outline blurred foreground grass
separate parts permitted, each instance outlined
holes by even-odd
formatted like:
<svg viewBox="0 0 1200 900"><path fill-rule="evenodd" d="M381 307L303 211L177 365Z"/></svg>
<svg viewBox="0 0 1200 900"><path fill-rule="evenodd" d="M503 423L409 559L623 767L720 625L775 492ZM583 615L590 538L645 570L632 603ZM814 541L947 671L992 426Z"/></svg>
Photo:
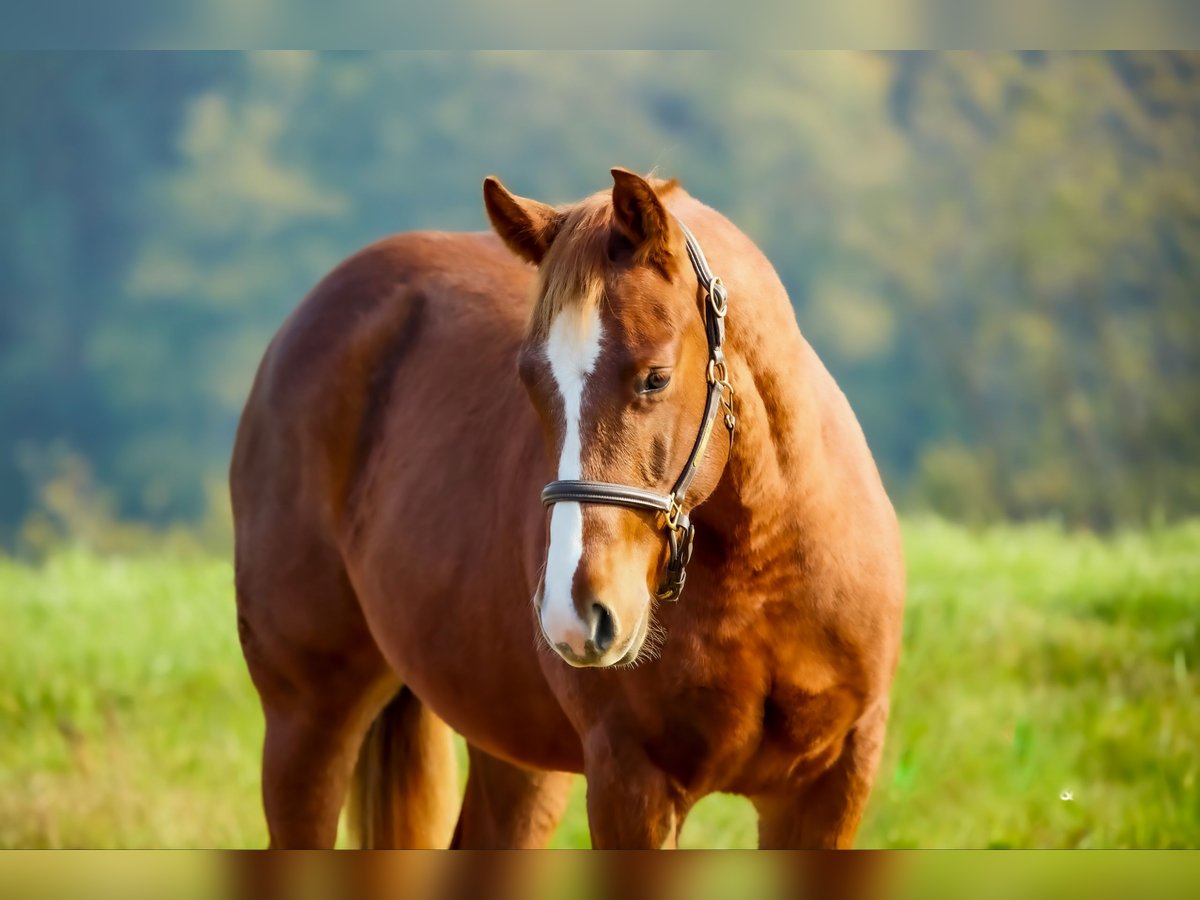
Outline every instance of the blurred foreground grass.
<svg viewBox="0 0 1200 900"><path fill-rule="evenodd" d="M974 532L933 520L905 522L910 578L905 647L895 692L888 750L858 845L866 847L1200 847L1200 521L1106 538L1065 533L1052 525L1008 526ZM0 846L258 846L266 840L257 790L261 716L236 643L229 561L184 554L109 558L63 549L36 566L0 558ZM711 797L696 807L683 833L684 846L752 846L755 826L749 805L737 798ZM554 844L581 847L588 841L581 782Z"/></svg>

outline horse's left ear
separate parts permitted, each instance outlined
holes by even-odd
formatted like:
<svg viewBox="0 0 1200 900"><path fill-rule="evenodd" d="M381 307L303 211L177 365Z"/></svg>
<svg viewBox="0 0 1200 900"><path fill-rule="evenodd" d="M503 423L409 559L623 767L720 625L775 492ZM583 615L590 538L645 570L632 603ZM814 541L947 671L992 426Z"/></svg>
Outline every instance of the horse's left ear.
<svg viewBox="0 0 1200 900"><path fill-rule="evenodd" d="M612 197L616 225L633 244L636 254L640 259L666 267L671 259L671 219L653 185L643 177L620 167L610 170L614 181ZM675 186L672 181L667 187Z"/></svg>

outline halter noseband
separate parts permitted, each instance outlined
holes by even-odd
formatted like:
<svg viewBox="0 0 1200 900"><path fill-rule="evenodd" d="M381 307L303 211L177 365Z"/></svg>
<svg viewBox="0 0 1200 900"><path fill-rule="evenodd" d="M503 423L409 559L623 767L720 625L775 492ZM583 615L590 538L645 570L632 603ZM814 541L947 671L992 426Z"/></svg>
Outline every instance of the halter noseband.
<svg viewBox="0 0 1200 900"><path fill-rule="evenodd" d="M724 284L713 274L695 237L683 222L676 219L685 237L687 252L704 296L704 321L708 347L707 379L709 386L700 430L684 467L668 495L622 484L584 480L556 480L547 484L542 491L542 506L549 508L560 502L588 503L617 506L662 514L670 552L663 583L655 594L660 601L677 601L682 591L693 546L694 528L683 508L684 498L699 468L722 405L725 409L724 421L732 444L736 420L733 411L733 389L730 384L723 348L728 297Z"/></svg>

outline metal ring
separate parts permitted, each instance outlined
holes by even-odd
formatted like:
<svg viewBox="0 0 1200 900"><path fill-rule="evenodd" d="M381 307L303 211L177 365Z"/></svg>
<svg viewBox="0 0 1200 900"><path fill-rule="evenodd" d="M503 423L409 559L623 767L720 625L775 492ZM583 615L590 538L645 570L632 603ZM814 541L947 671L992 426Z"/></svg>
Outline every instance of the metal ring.
<svg viewBox="0 0 1200 900"><path fill-rule="evenodd" d="M714 276L709 284L707 290L715 316L722 318L726 315L728 304L728 292L724 284L719 276Z"/></svg>
<svg viewBox="0 0 1200 900"><path fill-rule="evenodd" d="M719 361L710 357L706 374L708 383L713 384L729 385L727 364L725 360Z"/></svg>

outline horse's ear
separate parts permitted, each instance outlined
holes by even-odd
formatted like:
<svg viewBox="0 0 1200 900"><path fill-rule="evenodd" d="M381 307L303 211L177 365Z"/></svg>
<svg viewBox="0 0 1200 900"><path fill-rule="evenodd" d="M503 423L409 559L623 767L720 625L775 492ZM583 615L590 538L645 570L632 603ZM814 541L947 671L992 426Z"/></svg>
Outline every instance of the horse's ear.
<svg viewBox="0 0 1200 900"><path fill-rule="evenodd" d="M483 184L484 204L492 226L507 246L517 255L535 265L539 265L553 240L561 222L561 215L552 207L534 200L517 196L508 191L497 178L488 175Z"/></svg>
<svg viewBox="0 0 1200 900"><path fill-rule="evenodd" d="M666 267L671 259L671 220L653 185L640 175L619 167L611 170L614 183L612 194L615 222L619 229L633 244L636 255L642 259ZM674 181L665 185L666 190L674 187Z"/></svg>

